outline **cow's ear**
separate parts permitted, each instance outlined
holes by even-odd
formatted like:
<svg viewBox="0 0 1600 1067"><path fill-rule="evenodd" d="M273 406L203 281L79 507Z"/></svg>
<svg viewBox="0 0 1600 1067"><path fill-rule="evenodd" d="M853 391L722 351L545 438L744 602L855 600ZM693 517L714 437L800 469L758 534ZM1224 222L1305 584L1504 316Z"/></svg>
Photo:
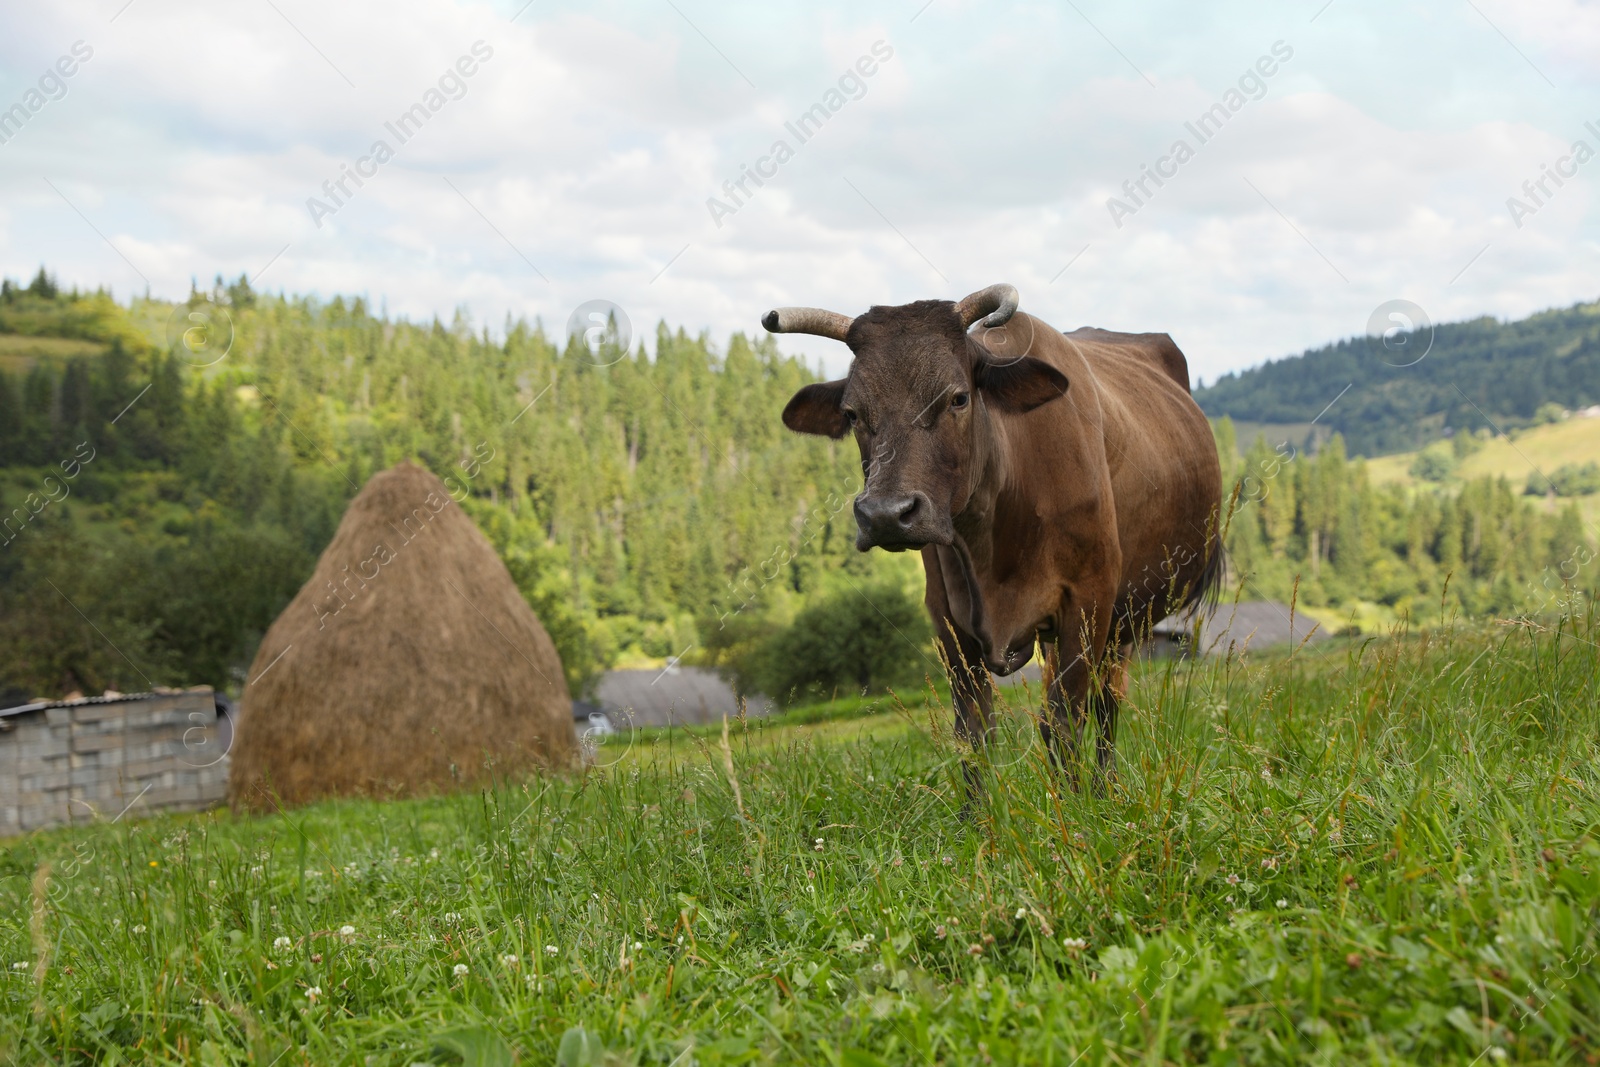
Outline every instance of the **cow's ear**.
<svg viewBox="0 0 1600 1067"><path fill-rule="evenodd" d="M800 389L791 399L783 411L782 419L786 427L797 432L825 436L836 439L843 437L850 426L841 408L846 381L842 380L810 384Z"/></svg>
<svg viewBox="0 0 1600 1067"><path fill-rule="evenodd" d="M1033 357L1001 362L982 361L976 369L975 384L989 402L1008 413L1025 413L1066 394L1069 384L1065 375L1044 361Z"/></svg>

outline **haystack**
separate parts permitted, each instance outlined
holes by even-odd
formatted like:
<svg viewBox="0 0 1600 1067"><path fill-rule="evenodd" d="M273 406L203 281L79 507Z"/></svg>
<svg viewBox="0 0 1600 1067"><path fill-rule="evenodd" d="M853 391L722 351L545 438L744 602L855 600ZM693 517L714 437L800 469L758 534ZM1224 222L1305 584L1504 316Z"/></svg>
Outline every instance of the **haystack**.
<svg viewBox="0 0 1600 1067"><path fill-rule="evenodd" d="M575 762L577 750L569 695L556 649L491 546L434 475L408 462L374 476L352 502L313 575L266 634L245 683L228 795L235 809L266 810L332 796L391 796L434 792Z"/></svg>

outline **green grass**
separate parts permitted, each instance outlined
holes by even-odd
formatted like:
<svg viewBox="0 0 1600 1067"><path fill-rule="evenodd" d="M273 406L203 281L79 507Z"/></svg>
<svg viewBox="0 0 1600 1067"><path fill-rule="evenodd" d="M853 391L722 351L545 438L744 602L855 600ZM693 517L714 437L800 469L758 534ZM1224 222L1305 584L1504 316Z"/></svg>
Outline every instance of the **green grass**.
<svg viewBox="0 0 1600 1067"><path fill-rule="evenodd" d="M946 709L935 695L914 709L809 725L775 723L677 738L671 751L636 744L606 772L415 801L332 803L256 820L209 813L37 834L0 854L0 1052L19 1062L373 1063L737 1063L1080 1063L1251 1062L1593 1063L1600 1052L1600 843L1596 626L1569 618L1328 645L1248 662L1143 665L1124 713L1120 785L1105 799L1060 788L1016 711L996 755L987 801L966 821Z"/></svg>

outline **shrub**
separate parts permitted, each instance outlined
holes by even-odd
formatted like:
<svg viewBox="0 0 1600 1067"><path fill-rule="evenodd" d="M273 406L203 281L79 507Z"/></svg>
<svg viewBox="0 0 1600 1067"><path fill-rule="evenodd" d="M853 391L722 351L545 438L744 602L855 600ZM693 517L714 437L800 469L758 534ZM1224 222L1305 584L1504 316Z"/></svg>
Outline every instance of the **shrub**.
<svg viewBox="0 0 1600 1067"><path fill-rule="evenodd" d="M942 670L931 650L931 626L921 605L896 577L841 586L802 609L790 624L759 641L731 665L737 682L746 692L765 692L783 705L828 698L837 692L861 693L880 692L892 686L916 686L927 673L938 673Z"/></svg>
<svg viewBox="0 0 1600 1067"><path fill-rule="evenodd" d="M1551 473L1548 478L1537 472L1531 473L1528 478L1525 491L1526 495L1544 495L1552 490L1556 496L1563 497L1583 496L1600 491L1600 463L1592 461L1582 464L1564 464Z"/></svg>
<svg viewBox="0 0 1600 1067"><path fill-rule="evenodd" d="M1446 479L1454 472L1456 461L1452 449L1448 447L1441 448L1436 445L1431 445L1418 454L1409 471L1413 476L1423 480L1437 482Z"/></svg>

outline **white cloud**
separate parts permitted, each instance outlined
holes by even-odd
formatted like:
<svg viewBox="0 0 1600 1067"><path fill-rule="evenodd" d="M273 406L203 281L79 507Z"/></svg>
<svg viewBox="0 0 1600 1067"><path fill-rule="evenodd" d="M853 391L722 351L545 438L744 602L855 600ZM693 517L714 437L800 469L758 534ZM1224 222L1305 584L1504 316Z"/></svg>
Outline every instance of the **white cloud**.
<svg viewBox="0 0 1600 1067"><path fill-rule="evenodd" d="M91 42L95 57L0 153L0 271L20 277L46 261L71 283L183 293L192 277L259 272L280 251L261 284L294 292L360 293L402 315L447 317L460 305L497 330L508 311L559 326L578 302L600 296L623 304L646 340L658 320L723 339L780 302L852 310L1014 281L1026 307L1059 325L1171 331L1204 377L1359 331L1378 302L1405 295L1440 319L1525 312L1595 296L1597 160L1517 229L1504 201L1562 153L1600 111L1591 60L1600 25L1593 4L1479 2L1504 37L1473 11L1399 7L1377 16L1341 1L1310 22L1320 3L1262 12L1248 5L1062 8L913 2L888 15L836 3L736 8L613 0L583 11L508 3L370 2L187 6L140 0L118 17L104 0L72 0L10 16L15 32L0 44L0 100L16 99L76 39ZM1119 230L1104 201L1155 159L1276 40L1291 42L1295 58ZM853 99L720 229L705 206L879 39L896 51ZM318 229L305 206L480 39L494 57ZM841 369L847 354L829 341L786 337L784 346ZM116 247L112 250L44 181L50 179Z"/></svg>

